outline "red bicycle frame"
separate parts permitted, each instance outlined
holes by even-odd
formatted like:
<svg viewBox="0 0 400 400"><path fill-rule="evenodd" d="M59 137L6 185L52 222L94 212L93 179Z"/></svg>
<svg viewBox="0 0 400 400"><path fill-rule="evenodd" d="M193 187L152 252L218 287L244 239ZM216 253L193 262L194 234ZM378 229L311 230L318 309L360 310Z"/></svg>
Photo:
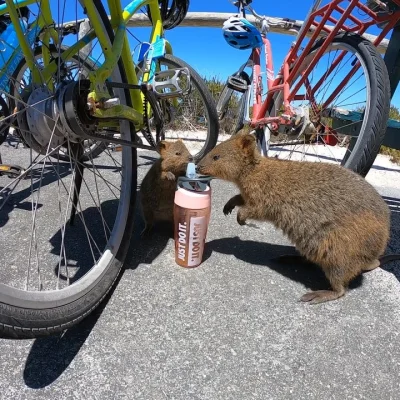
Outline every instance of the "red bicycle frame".
<svg viewBox="0 0 400 400"><path fill-rule="evenodd" d="M253 111L250 125L254 128L270 124L273 131L277 129L279 124L290 124L294 113L290 104L293 100L310 100L312 108L317 107L314 95L325 79L335 68L343 58L346 52L342 51L335 59L329 69L320 80L311 88L308 82L308 76L335 37L340 32L353 32L362 35L370 26L382 23L386 24L373 43L377 47L400 19L400 9L386 14L375 12L358 0L333 0L310 14L304 24L296 41L285 58L276 79L273 78L272 48L268 39L263 36L263 45L265 49L268 92L265 101L262 100L262 81L260 69L260 62L261 48L254 48L251 55L253 66ZM280 116L266 117L272 105L273 96L277 92L282 92L284 111ZM326 107L348 82L360 66L357 62L352 69L341 83L332 93L322 106ZM311 61L304 69L300 70L308 54L321 35L325 35L325 40L315 53ZM363 12L367 17L363 22L353 15L354 11ZM313 31L307 45L302 45L309 30ZM306 93L298 93L303 84L306 89ZM400 7L400 0L391 1ZM327 23L332 23L332 26L327 26Z"/></svg>

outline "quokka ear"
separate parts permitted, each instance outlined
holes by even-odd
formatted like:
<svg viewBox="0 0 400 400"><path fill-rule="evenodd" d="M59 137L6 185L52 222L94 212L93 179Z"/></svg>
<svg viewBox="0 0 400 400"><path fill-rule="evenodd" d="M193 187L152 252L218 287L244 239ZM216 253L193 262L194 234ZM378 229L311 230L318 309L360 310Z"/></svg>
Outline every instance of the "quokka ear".
<svg viewBox="0 0 400 400"><path fill-rule="evenodd" d="M246 151L250 151L254 149L255 144L256 140L253 134L243 134L239 136L238 137L238 143L241 149L245 150Z"/></svg>
<svg viewBox="0 0 400 400"><path fill-rule="evenodd" d="M164 140L161 140L157 145L156 150L161 154L169 147L170 143Z"/></svg>

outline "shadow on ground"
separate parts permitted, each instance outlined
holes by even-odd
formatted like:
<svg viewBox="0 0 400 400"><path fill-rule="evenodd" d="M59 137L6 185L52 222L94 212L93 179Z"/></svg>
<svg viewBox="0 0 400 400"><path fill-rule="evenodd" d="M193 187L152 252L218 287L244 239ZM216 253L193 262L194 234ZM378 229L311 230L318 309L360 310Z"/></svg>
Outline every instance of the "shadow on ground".
<svg viewBox="0 0 400 400"><path fill-rule="evenodd" d="M153 157L142 155L141 154L139 158L140 158L148 161L142 161L138 159L138 167L146 166L150 166L159 158Z"/></svg>
<svg viewBox="0 0 400 400"><path fill-rule="evenodd" d="M330 289L330 285L323 272L317 265L307 262L299 256L294 247L267 243L249 240L242 240L238 237L214 240L207 243L207 253L215 252L232 255L240 260L253 265L257 265L271 269L291 280L300 283L310 290L317 290ZM359 276L352 281L349 287L351 289L361 286L363 277ZM287 255L291 256L292 260L281 261L277 258L283 255Z"/></svg>
<svg viewBox="0 0 400 400"><path fill-rule="evenodd" d="M39 338L34 341L26 362L23 376L25 383L28 387L36 389L43 388L51 384L59 378L68 367L78 353L93 329L106 306L123 274L120 275L116 283L99 307L80 323L62 334L43 338ZM170 234L172 231L170 226L163 226L156 228L157 230L149 240L140 240L140 232L143 228L143 224L140 213L136 211L135 230L132 245L129 251L125 262L124 269L135 269L140 263L151 263L164 249L169 239Z"/></svg>
<svg viewBox="0 0 400 400"><path fill-rule="evenodd" d="M24 378L26 385L31 388L43 388L51 384L63 373L73 360L85 342L103 311L113 292L112 290L103 302L92 314L79 324L60 335L35 340L25 365ZM212 240L207 243L204 259L209 258L213 252L232 255L247 263L267 267L292 280L300 283L311 290L328 289L329 285L321 269L314 265L303 261L295 262L279 262L273 259L282 255L297 255L294 247L247 240L242 240L238 237L231 237ZM125 265L125 269L134 269L141 263L151 263L163 251L172 235L172 231L170 225L159 225L151 237L146 240L140 240L139 233L143 226L139 212L136 212L136 219L135 223L136 231ZM400 253L398 249L400 241L400 199L385 197L392 212L392 231L387 253ZM384 269L392 273L400 280L400 262L385 265ZM350 284L350 290L362 285L363 276L359 276Z"/></svg>
<svg viewBox="0 0 400 400"><path fill-rule="evenodd" d="M250 264L264 266L269 268L292 280L300 283L312 290L330 289L329 284L322 270L317 266L311 263L306 262L299 257L298 259L290 262L280 262L275 258L286 254L298 256L294 247L278 245L248 240L242 240L236 236L231 238L218 239L207 243L206 252L208 257L214 251L219 253L233 255L238 259ZM400 281L400 199L391 197L384 196L384 199L387 203L391 211L391 232L386 254L399 254L399 261L391 262L384 265L380 268L391 273ZM362 285L363 275L359 275L349 284L349 289L354 289Z"/></svg>

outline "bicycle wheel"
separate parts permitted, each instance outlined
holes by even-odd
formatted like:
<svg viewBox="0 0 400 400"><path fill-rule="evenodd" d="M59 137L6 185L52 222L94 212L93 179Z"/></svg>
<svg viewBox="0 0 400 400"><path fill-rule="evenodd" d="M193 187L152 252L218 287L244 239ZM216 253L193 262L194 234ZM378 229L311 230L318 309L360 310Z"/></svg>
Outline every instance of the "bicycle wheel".
<svg viewBox="0 0 400 400"><path fill-rule="evenodd" d="M165 140L172 140L182 139L195 159L200 159L216 145L218 137L219 123L214 101L210 92L207 86L197 72L185 62L174 56L168 54L164 57L159 59L157 69L159 71L170 69L187 67L189 69L192 89L188 95L173 99L159 99L158 101L164 114L165 122ZM143 74L142 69L142 63L137 67L137 73L139 80ZM155 127L150 119L150 128L155 141L156 140Z"/></svg>
<svg viewBox="0 0 400 400"><path fill-rule="evenodd" d="M31 72L27 64L25 58L19 64L12 75L10 81L10 107L13 111L15 106L15 101L23 90L31 81ZM86 77L88 72L96 68L95 63L91 60L87 58L85 59L78 55L74 55L64 66L64 72L72 81L79 73L82 77ZM95 141L91 139L85 139L83 142L84 148L84 152L81 158L82 161L87 162L101 154L107 147L107 143L100 141ZM20 132L20 136L24 142L35 150L40 151L40 146L30 134ZM60 160L69 161L69 155L67 149L62 145L57 152L52 153L53 158L59 158ZM35 48L36 67L43 67L42 52L42 48L40 46ZM55 58L59 56L59 51L64 52L68 48L65 46L57 47L51 44L50 49L51 57Z"/></svg>
<svg viewBox="0 0 400 400"><path fill-rule="evenodd" d="M245 108L249 93L248 94L249 89L244 93L236 91L229 87L225 84L219 97L216 107L220 123L220 128L223 133L230 135L236 134L239 131L244 127ZM242 71L238 74L241 79L246 80L249 87L251 84L251 80L249 76L246 72Z"/></svg>
<svg viewBox="0 0 400 400"><path fill-rule="evenodd" d="M39 85L25 87L18 105L17 117L19 129L26 134L30 133L40 145L39 154L32 148L1 152L8 163L21 165L26 171L14 179L0 177L0 240L1 256L0 279L0 336L19 338L47 335L65 330L84 318L101 302L117 279L129 245L133 226L137 183L137 150L125 146L121 152L112 153L107 149L98 158L83 162L81 158L84 149L82 131L89 128L92 132L116 134L129 141L134 137L133 126L124 120L110 121L105 124L93 124L86 112L87 81L78 74L73 80L65 71L64 65L59 63L57 70L50 80ZM79 20L84 17L84 11L77 2L65 1L52 2L53 16L61 15L66 6L80 14L67 18ZM99 20L112 43L113 34L107 15L100 1L94 0ZM126 83L127 79L123 65L120 60L111 77L112 81ZM112 97L118 97L121 104L131 105L129 91L122 89L112 89ZM92 54L100 64L105 60L98 40L93 40ZM51 152L56 152L62 145L68 150L69 162L51 157Z"/></svg>
<svg viewBox="0 0 400 400"><path fill-rule="evenodd" d="M337 163L358 173L364 177L371 167L378 153L385 134L390 104L390 91L388 75L383 59L372 44L358 35L343 33L334 38L307 77L305 82L296 93L298 100L292 102L291 106L296 109L300 118L290 127L281 127L277 130L273 131L270 140L269 156L280 158ZM297 80L315 58L316 53L323 43L322 38L311 50L300 67L292 88L295 88ZM275 102L271 116L279 115L282 104L282 92L275 95ZM359 69L355 73L352 68L359 64Z"/></svg>

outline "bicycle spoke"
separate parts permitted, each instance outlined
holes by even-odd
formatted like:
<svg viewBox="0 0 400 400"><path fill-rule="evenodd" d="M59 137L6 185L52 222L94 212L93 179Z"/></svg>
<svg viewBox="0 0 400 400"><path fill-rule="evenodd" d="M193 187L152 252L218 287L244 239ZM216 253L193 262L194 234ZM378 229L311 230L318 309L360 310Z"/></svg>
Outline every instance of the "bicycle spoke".
<svg viewBox="0 0 400 400"><path fill-rule="evenodd" d="M32 202L32 224L31 233L32 231L29 249L28 268L30 271L31 263L32 239L34 239L34 245L35 249L36 261L38 276L38 287L41 291L42 287L40 272L38 251L36 237L37 239L36 221L37 209L40 196L40 190L42 185L42 181L44 169L46 165L46 160L45 160L42 167L40 175L40 183L37 192L35 205L33 196L34 192L33 187L33 178L31 177ZM54 134L55 128L54 128L50 139L47 151L49 150L51 141ZM32 150L29 151L32 153Z"/></svg>

